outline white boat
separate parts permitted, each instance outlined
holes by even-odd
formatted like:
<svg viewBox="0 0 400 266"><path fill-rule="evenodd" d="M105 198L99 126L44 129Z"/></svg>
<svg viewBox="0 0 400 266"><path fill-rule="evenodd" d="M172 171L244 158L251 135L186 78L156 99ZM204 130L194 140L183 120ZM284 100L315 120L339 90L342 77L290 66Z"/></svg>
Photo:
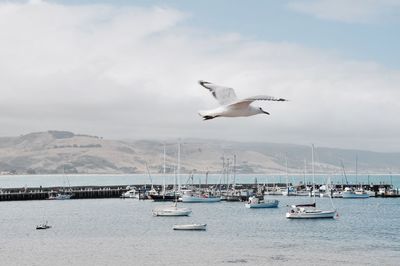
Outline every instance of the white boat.
<svg viewBox="0 0 400 266"><path fill-rule="evenodd" d="M286 213L286 218L293 219L305 219L326 218L334 218L336 214L336 210L332 210L326 211L319 210L314 207L297 207L293 208L290 211Z"/></svg>
<svg viewBox="0 0 400 266"><path fill-rule="evenodd" d="M134 188L132 189L131 189L127 191L121 195L121 198L132 198L139 199L139 193L140 195L139 191L138 191Z"/></svg>
<svg viewBox="0 0 400 266"><path fill-rule="evenodd" d="M209 203L220 202L221 200L221 198L216 196L213 196L205 194L185 194L181 196L181 201L185 203Z"/></svg>
<svg viewBox="0 0 400 266"><path fill-rule="evenodd" d="M370 197L376 197L376 192L374 191L369 190L365 190L365 194L366 192L369 196Z"/></svg>
<svg viewBox="0 0 400 266"><path fill-rule="evenodd" d="M246 208L274 208L278 207L279 201L277 200L261 200L256 197L251 197L247 203L245 205Z"/></svg>
<svg viewBox="0 0 400 266"><path fill-rule="evenodd" d="M264 193L264 195L282 195L282 191L280 187L276 186L272 188L267 188L267 189Z"/></svg>
<svg viewBox="0 0 400 266"><path fill-rule="evenodd" d="M186 208L181 208L177 207L177 203L175 202L176 203L172 206L162 207L154 209L153 208L152 214L153 212L153 216L187 216L192 212L190 209Z"/></svg>
<svg viewBox="0 0 400 266"><path fill-rule="evenodd" d="M185 224L181 225L175 225L173 226L173 230L206 230L206 224Z"/></svg>
<svg viewBox="0 0 400 266"><path fill-rule="evenodd" d="M344 191L342 193L342 198L347 199L352 198L350 199L359 198L369 198L369 194L364 191L363 189L358 189L354 190L350 189L352 188L346 187Z"/></svg>
<svg viewBox="0 0 400 266"><path fill-rule="evenodd" d="M286 218L291 219L313 219L330 218L334 218L336 214L336 210L325 210L327 211L320 210L316 208L316 201L315 194L317 193L313 193L314 195L314 200L313 204L299 205L295 205L291 206L291 210L286 213ZM315 191L315 180L314 157L314 147L312 144L312 169L313 183L313 187L312 191ZM333 203L331 198L330 197L332 205L333 207Z"/></svg>
<svg viewBox="0 0 400 266"><path fill-rule="evenodd" d="M332 198L342 198L342 192L340 191L334 191L332 194Z"/></svg>

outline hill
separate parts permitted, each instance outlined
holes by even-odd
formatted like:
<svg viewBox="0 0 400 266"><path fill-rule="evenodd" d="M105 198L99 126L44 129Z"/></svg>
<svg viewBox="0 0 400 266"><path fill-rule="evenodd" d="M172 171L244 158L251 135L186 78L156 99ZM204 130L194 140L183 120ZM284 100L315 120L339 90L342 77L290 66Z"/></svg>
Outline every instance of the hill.
<svg viewBox="0 0 400 266"><path fill-rule="evenodd" d="M108 140L101 137L73 133L66 131L48 131L32 133L15 137L6 137L0 138L0 169L1 173L34 174L73 173L106 173L110 174L125 173L146 173L146 164L151 173L161 173L163 169L163 156L164 142L152 140ZM181 160L182 172L188 173L201 171L220 172L222 168L222 157L232 166L234 153L237 159L236 168L238 173L286 173L286 159L290 173L303 173L306 164L307 171L311 173L311 149L307 146L288 144L260 143L250 143L215 140L183 139L181 143ZM317 172L341 173L342 169L341 162L345 167L347 172L354 172L356 156L358 157L358 166L359 172L379 173L400 172L400 153L382 153L367 151L338 149L318 147L315 154ZM166 145L166 171L172 173L177 165L177 140L169 140Z"/></svg>

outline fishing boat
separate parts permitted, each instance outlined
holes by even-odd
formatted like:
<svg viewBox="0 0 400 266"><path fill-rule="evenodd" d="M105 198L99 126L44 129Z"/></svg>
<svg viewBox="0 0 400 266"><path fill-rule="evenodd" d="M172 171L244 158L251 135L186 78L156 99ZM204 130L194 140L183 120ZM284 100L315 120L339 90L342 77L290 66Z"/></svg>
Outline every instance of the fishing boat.
<svg viewBox="0 0 400 266"><path fill-rule="evenodd" d="M292 205L290 210L286 213L286 218L291 219L311 219L330 218L334 218L336 214L336 210L335 209L331 210L325 210L327 211L317 209L316 206L316 201L315 194L317 193L313 193L314 195L313 200L314 198L314 202L310 204L294 205ZM312 144L312 168L313 184L312 191L315 191L315 178L314 155L314 147ZM330 197L332 205L333 207L333 203L331 198Z"/></svg>
<svg viewBox="0 0 400 266"><path fill-rule="evenodd" d="M190 216L188 215L192 212L191 209L185 208L181 208L177 207L177 202L175 202L174 205L165 207L161 207L153 209L152 214L153 212L153 216Z"/></svg>
<svg viewBox="0 0 400 266"><path fill-rule="evenodd" d="M37 230L43 230L51 228L50 224L49 226L47 220L46 222L38 225L36 227Z"/></svg>
<svg viewBox="0 0 400 266"><path fill-rule="evenodd" d="M279 201L277 200L264 200L266 199L260 200L259 198L252 196L254 197L250 197L248 202L245 205L246 208L274 208L278 207Z"/></svg>
<svg viewBox="0 0 400 266"><path fill-rule="evenodd" d="M183 224L181 225L175 225L173 226L173 230L192 230L199 231L206 230L206 228L207 224Z"/></svg>

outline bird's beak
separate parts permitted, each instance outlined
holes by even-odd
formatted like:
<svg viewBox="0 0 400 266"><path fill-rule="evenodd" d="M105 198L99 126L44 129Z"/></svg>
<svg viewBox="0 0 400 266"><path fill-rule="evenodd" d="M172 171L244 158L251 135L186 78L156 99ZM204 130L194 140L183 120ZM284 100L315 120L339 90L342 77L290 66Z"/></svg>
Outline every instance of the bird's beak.
<svg viewBox="0 0 400 266"><path fill-rule="evenodd" d="M262 112L268 115L270 115L270 113L263 110L262 111Z"/></svg>

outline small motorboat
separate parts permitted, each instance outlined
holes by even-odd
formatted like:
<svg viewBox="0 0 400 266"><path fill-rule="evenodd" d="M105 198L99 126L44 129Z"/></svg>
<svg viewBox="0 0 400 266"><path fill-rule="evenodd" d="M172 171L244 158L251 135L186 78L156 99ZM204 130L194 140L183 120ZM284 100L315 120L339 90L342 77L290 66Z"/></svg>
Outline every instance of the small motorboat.
<svg viewBox="0 0 400 266"><path fill-rule="evenodd" d="M279 201L277 200L261 200L256 197L252 196L254 197L250 197L248 202L245 205L246 208L274 208L278 207Z"/></svg>
<svg viewBox="0 0 400 266"><path fill-rule="evenodd" d="M173 226L173 230L206 230L206 224L185 224L181 225L175 225Z"/></svg>
<svg viewBox="0 0 400 266"><path fill-rule="evenodd" d="M37 225L36 228L38 230L43 230L51 228L50 224L49 226L46 220L46 222L45 223Z"/></svg>

